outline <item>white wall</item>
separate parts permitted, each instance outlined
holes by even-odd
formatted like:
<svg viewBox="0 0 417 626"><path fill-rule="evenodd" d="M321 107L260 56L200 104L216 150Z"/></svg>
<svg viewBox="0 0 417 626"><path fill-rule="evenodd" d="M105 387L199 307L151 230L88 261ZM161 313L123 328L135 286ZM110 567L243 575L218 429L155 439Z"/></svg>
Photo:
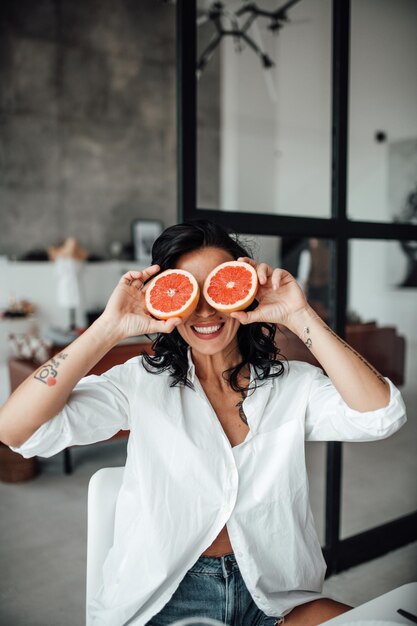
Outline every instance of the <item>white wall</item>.
<svg viewBox="0 0 417 626"><path fill-rule="evenodd" d="M389 204L391 179L389 156L389 146L401 140L417 139L417 3L413 0L353 0L352 5L352 20L349 147L349 181L348 214L353 219L392 221L393 211ZM387 133L387 143L377 143L373 137L378 129ZM417 160L414 169L414 180L417 184Z"/></svg>
<svg viewBox="0 0 417 626"><path fill-rule="evenodd" d="M247 33L256 38L255 25L259 25L263 45L277 65L272 69L264 70L259 59L247 45L239 55L235 51L232 40L226 38L221 48L221 165L220 206L228 210L253 211L326 217L330 215L330 165L331 47L331 4L329 0L311 0L298 4L288 12L292 23L284 26L276 37L266 27L268 22L260 17ZM262 8L277 9L276 0L268 0L262 3Z"/></svg>

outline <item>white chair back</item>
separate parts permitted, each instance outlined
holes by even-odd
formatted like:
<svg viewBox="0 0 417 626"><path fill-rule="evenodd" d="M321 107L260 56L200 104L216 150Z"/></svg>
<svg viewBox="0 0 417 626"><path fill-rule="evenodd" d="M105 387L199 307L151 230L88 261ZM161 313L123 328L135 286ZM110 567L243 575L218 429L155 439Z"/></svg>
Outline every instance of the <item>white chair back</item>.
<svg viewBox="0 0 417 626"><path fill-rule="evenodd" d="M90 479L88 490L88 513L86 591L86 625L90 626L87 610L89 603L98 591L102 583L102 569L106 557L113 544L115 509L117 497L121 486L124 467L113 467L99 469Z"/></svg>

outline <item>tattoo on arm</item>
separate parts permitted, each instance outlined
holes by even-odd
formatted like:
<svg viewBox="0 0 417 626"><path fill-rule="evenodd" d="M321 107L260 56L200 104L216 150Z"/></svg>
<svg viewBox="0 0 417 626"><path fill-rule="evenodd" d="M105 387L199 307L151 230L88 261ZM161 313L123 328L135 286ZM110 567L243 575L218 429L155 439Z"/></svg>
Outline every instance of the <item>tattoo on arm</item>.
<svg viewBox="0 0 417 626"><path fill-rule="evenodd" d="M372 372L382 384L387 385L387 381L384 378L365 358L341 338L330 328L326 324L325 329L333 336L347 349L357 356L361 362L365 364Z"/></svg>
<svg viewBox="0 0 417 626"><path fill-rule="evenodd" d="M309 327L304 327L303 332L307 335L307 339L304 342L308 349L310 349L312 346L312 341L310 337L308 337L310 331Z"/></svg>
<svg viewBox="0 0 417 626"><path fill-rule="evenodd" d="M342 344L345 348L353 353L363 363L367 366L382 384L387 385L387 382L384 378L364 357L348 344L340 337L328 326L323 321L323 327ZM312 340L309 336L310 332L310 327L304 327L303 332L306 338L307 339L303 340L308 349L312 349Z"/></svg>
<svg viewBox="0 0 417 626"><path fill-rule="evenodd" d="M36 372L34 376L34 379L50 387L55 385L57 383L57 379L58 371L61 361L65 360L69 355L62 352L49 359L50 361L41 366Z"/></svg>

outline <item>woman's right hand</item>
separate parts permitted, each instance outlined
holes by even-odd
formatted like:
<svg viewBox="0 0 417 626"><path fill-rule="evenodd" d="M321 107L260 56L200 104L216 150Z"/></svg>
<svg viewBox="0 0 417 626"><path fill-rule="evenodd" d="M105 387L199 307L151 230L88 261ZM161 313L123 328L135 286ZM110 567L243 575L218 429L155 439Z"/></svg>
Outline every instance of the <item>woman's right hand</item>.
<svg viewBox="0 0 417 626"><path fill-rule="evenodd" d="M108 301L105 309L99 319L118 334L121 339L138 335L158 333L169 333L182 322L181 318L172 318L166 321L157 320L151 316L147 310L145 299L146 286L145 282L160 271L160 267L156 264L141 271L129 271L123 275Z"/></svg>

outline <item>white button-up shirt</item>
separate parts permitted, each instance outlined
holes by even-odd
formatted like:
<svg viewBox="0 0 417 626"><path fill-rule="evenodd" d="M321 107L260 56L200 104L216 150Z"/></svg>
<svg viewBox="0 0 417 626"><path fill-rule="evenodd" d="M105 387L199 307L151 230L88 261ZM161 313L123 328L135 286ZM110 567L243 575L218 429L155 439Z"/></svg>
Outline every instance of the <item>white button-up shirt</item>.
<svg viewBox="0 0 417 626"><path fill-rule="evenodd" d="M269 616L281 616L297 605L320 597L325 571L325 565L310 509L303 441L331 440L368 441L390 436L406 421L405 408L399 392L390 382L391 397L387 407L362 413L348 407L330 381L319 368L297 361L285 365L285 375L265 381L243 403L250 430L242 443L232 448L196 374L190 357L188 375L194 387L171 387L169 373L151 374L144 369L140 356L99 376L88 376L78 383L62 412L39 428L18 451L24 456L52 456L67 446L96 442L110 437L120 429L130 429L126 467L116 509L114 543L105 562L103 573L103 585L89 608L94 624L104 626L144 625L168 602L188 570L211 544L225 525L243 578L257 606Z"/></svg>

